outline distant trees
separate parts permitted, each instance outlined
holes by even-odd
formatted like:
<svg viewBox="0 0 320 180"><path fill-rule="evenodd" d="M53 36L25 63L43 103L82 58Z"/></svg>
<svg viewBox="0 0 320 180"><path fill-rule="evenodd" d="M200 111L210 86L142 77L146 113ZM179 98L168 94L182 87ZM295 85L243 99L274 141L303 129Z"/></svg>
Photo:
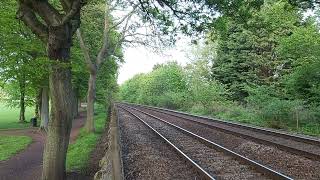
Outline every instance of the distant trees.
<svg viewBox="0 0 320 180"><path fill-rule="evenodd" d="M120 89L120 97L131 102L161 106L172 108L179 108L184 103L183 101L187 94L183 94L186 92L186 80L182 68L175 62L169 62L169 63L156 66L152 72L148 74L143 74L137 75L123 84Z"/></svg>

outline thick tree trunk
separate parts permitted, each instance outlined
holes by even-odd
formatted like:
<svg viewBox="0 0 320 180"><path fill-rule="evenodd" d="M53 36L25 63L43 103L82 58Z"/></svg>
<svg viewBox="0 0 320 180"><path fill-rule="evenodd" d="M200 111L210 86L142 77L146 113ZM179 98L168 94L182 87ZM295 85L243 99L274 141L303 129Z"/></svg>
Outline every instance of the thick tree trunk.
<svg viewBox="0 0 320 180"><path fill-rule="evenodd" d="M70 132L72 125L73 114L72 111L72 100L73 96L71 78L71 64L69 59L72 34L69 24L57 27L49 27L49 36L47 48L48 48L48 56L52 63L49 75L49 83L51 99L51 116L48 125L48 130L43 159L43 165L42 180L64 180L66 176L65 170L66 154L69 142Z"/></svg>
<svg viewBox="0 0 320 180"><path fill-rule="evenodd" d="M50 73L50 90L52 103L51 110L51 117L48 126L48 131L47 140L45 146L43 161L43 169L42 180L65 180L65 170L66 154L69 142L70 132L72 124L73 115L72 114L72 95L71 72L70 68L63 66L59 65L52 65L52 69Z"/></svg>
<svg viewBox="0 0 320 180"><path fill-rule="evenodd" d="M41 121L40 128L46 130L48 129L49 115L49 88L45 87L42 89L41 100L41 110L40 115Z"/></svg>
<svg viewBox="0 0 320 180"><path fill-rule="evenodd" d="M96 86L96 74L94 73L90 73L90 77L88 83L87 101L87 119L85 124L85 128L87 132L93 132L95 131L94 122L94 104L95 100Z"/></svg>
<svg viewBox="0 0 320 180"><path fill-rule="evenodd" d="M24 75L23 77L20 81L19 83L20 89L20 110L19 121L20 123L24 123L25 121L25 80Z"/></svg>

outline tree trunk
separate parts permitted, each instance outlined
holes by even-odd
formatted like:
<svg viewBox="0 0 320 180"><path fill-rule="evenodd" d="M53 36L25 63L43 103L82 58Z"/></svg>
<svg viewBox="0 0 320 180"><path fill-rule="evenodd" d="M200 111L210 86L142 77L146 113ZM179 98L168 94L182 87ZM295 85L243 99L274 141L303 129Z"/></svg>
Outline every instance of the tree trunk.
<svg viewBox="0 0 320 180"><path fill-rule="evenodd" d="M41 99L41 110L40 115L41 121L40 128L46 130L48 129L49 115L49 89L48 87L44 87L42 90Z"/></svg>
<svg viewBox="0 0 320 180"><path fill-rule="evenodd" d="M79 114L78 104L78 100L77 95L74 100L75 100L73 105L74 109L73 107L74 116L77 117Z"/></svg>
<svg viewBox="0 0 320 180"><path fill-rule="evenodd" d="M19 121L20 123L24 123L25 121L25 88L26 90L25 85L25 79L24 75L21 76L23 76L19 83L20 89L20 110Z"/></svg>
<svg viewBox="0 0 320 180"><path fill-rule="evenodd" d="M78 116L78 93L77 89L74 89L73 92L73 107L72 105L73 116L74 118Z"/></svg>
<svg viewBox="0 0 320 180"><path fill-rule="evenodd" d="M50 90L52 103L51 110L51 117L48 126L48 131L47 140L45 146L43 161L43 169L42 180L62 180L66 178L65 170L66 154L69 142L70 132L71 129L73 116L72 115L72 95L71 72L70 68L56 64L57 65L53 65L50 74Z"/></svg>
<svg viewBox="0 0 320 180"><path fill-rule="evenodd" d="M38 95L37 93L36 100L35 115L39 120L41 119L40 115L41 111L41 100L42 92L42 88L39 88Z"/></svg>
<svg viewBox="0 0 320 180"><path fill-rule="evenodd" d="M51 116L48 125L48 129L43 158L43 165L42 180L64 180L66 177L65 166L66 158L66 154L68 147L73 116L72 111L72 95L73 97L71 78L71 63L69 59L70 54L71 40L72 36L69 24L57 27L49 27L49 36L47 48L48 48L48 56L51 61L49 80L50 93L51 97Z"/></svg>
<svg viewBox="0 0 320 180"><path fill-rule="evenodd" d="M88 83L87 101L87 119L85 124L85 128L87 132L93 132L95 131L94 122L94 104L95 100L96 86L96 74L94 73L90 73L90 77Z"/></svg>
<svg viewBox="0 0 320 180"><path fill-rule="evenodd" d="M78 102L78 112L81 108L81 99L79 97Z"/></svg>

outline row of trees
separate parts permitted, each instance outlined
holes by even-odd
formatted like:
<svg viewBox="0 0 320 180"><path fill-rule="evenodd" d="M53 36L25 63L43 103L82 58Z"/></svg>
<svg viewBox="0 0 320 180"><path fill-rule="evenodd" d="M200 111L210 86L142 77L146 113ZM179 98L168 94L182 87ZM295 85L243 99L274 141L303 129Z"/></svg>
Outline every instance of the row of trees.
<svg viewBox="0 0 320 180"><path fill-rule="evenodd" d="M152 72L145 74L140 74L127 81L121 86L119 95L122 100L135 103L146 104L207 114L222 118L233 119L280 128L298 129L313 134L319 133L319 121L320 115L318 111L320 106L319 75L319 63L320 35L317 21L317 13L309 18L304 15L305 9L293 5L286 1L273 0L267 1L257 7L242 5L236 15L225 14L218 17L212 29L207 35L206 41L195 46L189 56L192 62L183 67L173 62L155 66Z"/></svg>
<svg viewBox="0 0 320 180"><path fill-rule="evenodd" d="M3 26L0 30L0 67L1 101L5 101L10 106L20 108L19 123L27 123L25 116L25 108L28 106L33 106L35 110L35 114L41 121L40 127L47 132L47 139L44 157L44 172L43 179L63 179L65 176L65 156L69 141L69 137L72 120L78 114L78 110L81 101L88 101L85 99L86 95L93 105L96 99L107 108L117 87L116 81L119 64L122 60L122 45L115 37L119 35L115 28L110 32L104 34L104 23L106 17L111 24L113 20L110 14L104 11L106 4L101 1L89 5L81 12L84 17L82 29L77 30L87 32L91 36L86 38L78 37L73 38L72 47L68 56L68 52L51 52L53 56L67 56L65 57L50 57L49 53L50 49L49 45L42 42L49 43L48 36L44 39L37 34L34 29L29 30L27 22L23 23L23 20L15 20L17 8L27 8L21 4L17 6L17 2L13 0L0 1L0 6L6 10L0 12L1 18L0 22ZM99 72L95 72L95 81L93 86L90 80L91 71L87 68L86 52L107 41L114 50L108 56L104 55L100 57ZM94 125L93 120L94 113L92 109L88 116L87 124ZM62 50L56 45L50 45L56 47L51 51L70 51L68 50ZM24 12L26 16L32 16L32 12ZM51 43L59 43L57 39L53 39ZM51 106L51 115L49 115L49 101ZM84 43L90 48L82 48ZM92 132L95 130L91 128L87 132ZM88 91L88 89L94 89L94 91ZM31 19L25 19L26 22Z"/></svg>
<svg viewBox="0 0 320 180"><path fill-rule="evenodd" d="M26 122L24 112L26 106L35 106L35 115L42 120L41 128L48 129L49 109L49 70L50 62L45 53L46 49L40 41L19 21L12 22L16 9L15 1L9 1L2 4L8 11L2 13L1 23L6 25L1 30L0 34L3 41L1 41L1 55L0 68L1 74L0 79L2 90L4 94L1 98L10 106L16 107L20 107L20 115L19 121L22 123ZM78 113L79 102L84 100L87 92L89 75L84 58L84 53L86 49L81 49L81 41L83 44L83 39L79 39L79 41L75 41L72 51L72 82L74 99L75 103L74 114ZM91 27L91 35L97 37L96 39L91 38L92 42L88 42L91 46L103 42L101 39L105 11L101 8L105 7L103 3L93 5L99 7L98 11L92 7L88 7L84 12L87 18L84 24L83 28L87 30ZM100 57L109 61L111 63L101 63L100 67L106 71L96 74L102 82L104 80L110 84L115 84L118 66L118 63L121 62L122 54L120 45L116 47L118 59ZM100 18L94 18L93 14L98 14ZM113 32L113 34L108 36L115 36L117 32ZM99 84L102 91L105 87ZM17 39L17 35L24 38ZM97 27L98 23L102 25ZM111 40L112 43L117 40ZM94 20L101 22L94 22Z"/></svg>

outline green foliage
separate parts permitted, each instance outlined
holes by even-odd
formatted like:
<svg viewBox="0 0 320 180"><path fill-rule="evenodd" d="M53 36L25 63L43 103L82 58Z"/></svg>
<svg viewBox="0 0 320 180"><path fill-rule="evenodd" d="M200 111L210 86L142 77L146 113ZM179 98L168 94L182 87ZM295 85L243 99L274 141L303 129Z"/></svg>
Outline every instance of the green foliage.
<svg viewBox="0 0 320 180"><path fill-rule="evenodd" d="M29 106L33 104L38 90L41 86L47 86L47 81L42 80L47 80L48 74L48 61L45 55L45 48L40 41L35 37L31 31L15 18L17 9L17 2L12 0L0 1L0 6L6 10L0 11L1 21L2 26L0 30L0 86L2 86L7 95L5 101L11 106L17 107L20 99L21 93L25 93L26 105Z"/></svg>
<svg viewBox="0 0 320 180"><path fill-rule="evenodd" d="M139 101L140 97L141 93L140 93L142 86L139 85L143 83L144 76L147 76L143 74L138 74L128 80L122 85L121 86L119 91L119 95L120 99L125 100L129 102L141 102Z"/></svg>
<svg viewBox="0 0 320 180"><path fill-rule="evenodd" d="M193 99L193 102L196 103L202 104L204 108L208 109L213 106L213 102L220 102L225 100L225 97L226 91L223 85L218 82L214 81L208 82L203 82L200 81L190 84L190 91L192 95Z"/></svg>
<svg viewBox="0 0 320 180"><path fill-rule="evenodd" d="M92 151L95 148L96 144L100 137L105 127L106 122L106 118L105 109L104 109L100 107L95 111L99 114L95 116L95 126L96 132L94 133L86 133L84 129L81 129L79 134L75 143L69 145L66 163L67 171L84 171L86 167Z"/></svg>
<svg viewBox="0 0 320 180"><path fill-rule="evenodd" d="M181 67L175 62L168 62L168 63L155 66L153 72L146 74L140 74L135 76L131 79L125 82L120 88L120 92L119 92L121 99L131 102L140 103L159 106L171 108L181 108L184 103L184 99L187 95L186 90L186 82L184 73Z"/></svg>
<svg viewBox="0 0 320 180"><path fill-rule="evenodd" d="M278 82L283 73L281 67L287 60L277 56L277 48L282 38L287 37L294 32L301 18L297 10L286 2L278 1L279 2L265 3L260 10L251 12L252 16L244 22L235 20L232 17L222 16L219 22L219 26L215 30L214 40L218 42L217 58L212 60L213 62L213 67L212 71L214 79L215 79L228 86L231 92L231 99L242 101L249 94L246 90L246 86L254 84L257 85L271 85Z"/></svg>
<svg viewBox="0 0 320 180"><path fill-rule="evenodd" d="M110 59L102 64L99 70L97 77L97 88L96 97L97 103L104 105L104 106L106 110L109 105L109 103L113 101L115 98L115 93L118 89L117 78L118 73L119 63L116 59L117 58L110 58Z"/></svg>
<svg viewBox="0 0 320 180"><path fill-rule="evenodd" d="M32 138L31 138L27 136L0 136L0 161L4 161L8 159L19 152L19 151L23 150L32 142Z"/></svg>
<svg viewBox="0 0 320 180"><path fill-rule="evenodd" d="M287 90L291 98L296 99L300 99L312 104L319 104L319 100L320 86L319 82L320 52L320 36L319 29L314 25L314 21L310 21L306 27L297 28L291 36L282 39L281 43L279 47L279 51L283 58L287 60L287 66L290 66L289 72L283 80Z"/></svg>
<svg viewBox="0 0 320 180"><path fill-rule="evenodd" d="M315 62L308 64L302 65L296 68L294 72L292 74L288 75L287 79L286 84L288 91L293 98L304 100L308 102L309 103L319 105L320 103L320 69L319 71L320 66L320 62Z"/></svg>
<svg viewBox="0 0 320 180"><path fill-rule="evenodd" d="M72 62L71 60L72 66L72 81L73 89L76 94L77 98L81 100L84 100L87 94L88 84L89 75L89 71L87 70L85 61L83 57L83 53L81 50L77 41L74 41L74 45L71 50L71 56Z"/></svg>

